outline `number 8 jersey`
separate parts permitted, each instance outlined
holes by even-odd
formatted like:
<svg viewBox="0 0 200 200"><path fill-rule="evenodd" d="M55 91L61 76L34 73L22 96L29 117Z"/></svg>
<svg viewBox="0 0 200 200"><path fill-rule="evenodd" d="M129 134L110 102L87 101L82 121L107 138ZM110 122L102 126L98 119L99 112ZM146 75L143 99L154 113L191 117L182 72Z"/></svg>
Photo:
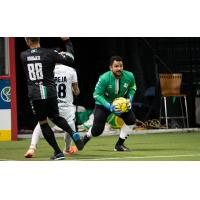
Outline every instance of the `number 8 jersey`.
<svg viewBox="0 0 200 200"><path fill-rule="evenodd" d="M55 64L58 63L66 65L70 65L72 64L74 59L73 55L73 51L71 52L65 52L65 54L60 54L52 49L42 48L32 48L34 49L29 49L21 53L20 57L21 57L22 64L27 78L28 90L28 95L31 101L32 100L37 100L42 99L53 98L57 96L56 87L54 79L54 72ZM66 45L66 49L69 49L68 46L70 47L73 45L69 41Z"/></svg>
<svg viewBox="0 0 200 200"><path fill-rule="evenodd" d="M69 106L73 106L73 97L72 84L74 83L78 83L76 70L72 68L64 65L58 64L56 64L54 72L54 78L56 83L57 91L58 102L59 110L62 106L64 108Z"/></svg>

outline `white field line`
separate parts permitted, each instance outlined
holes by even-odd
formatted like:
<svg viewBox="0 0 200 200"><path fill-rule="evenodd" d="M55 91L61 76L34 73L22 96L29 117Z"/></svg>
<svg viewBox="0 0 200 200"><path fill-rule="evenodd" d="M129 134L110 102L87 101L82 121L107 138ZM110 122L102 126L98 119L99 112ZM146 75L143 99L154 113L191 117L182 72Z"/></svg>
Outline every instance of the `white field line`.
<svg viewBox="0 0 200 200"><path fill-rule="evenodd" d="M156 156L157 155L153 156L136 156L120 157L104 158L94 159L96 158L92 159L93 158L89 159L79 159L79 161L82 160L94 161L109 160L118 160L123 159L121 160L126 159L141 159L156 158L171 158L186 157L193 157L197 156L197 157L199 156L200 158L200 154L188 154L184 155L174 155L158 156L160 155Z"/></svg>
<svg viewBox="0 0 200 200"><path fill-rule="evenodd" d="M84 159L70 160L67 161L95 161L110 160L118 160L122 159L120 160L127 159L141 159L156 158L171 158L186 157L200 157L200 154L186 154L184 155L170 155L162 156L158 155L152 156L136 156L120 157L100 158L92 158ZM17 161L17 160L1 159L0 160L1 161ZM67 160L66 158L65 160Z"/></svg>
<svg viewBox="0 0 200 200"><path fill-rule="evenodd" d="M200 128L182 128L178 129L158 129L142 130L136 130L131 132L130 135L150 134L153 133L169 133L173 132L177 133L178 132L185 133L198 132L200 133ZM115 135L119 134L120 130L121 129L115 129L117 130L104 131L102 135L100 136L106 136ZM31 133L30 135L31 131L29 131L29 134L19 134L18 137L20 139L27 138L31 138L32 134ZM61 137L63 137L63 133L57 132L56 133L56 138ZM88 132L79 132L81 136L83 136ZM40 137L43 138L43 136Z"/></svg>
<svg viewBox="0 0 200 200"><path fill-rule="evenodd" d="M0 161L18 161L16 160L4 159L0 159Z"/></svg>

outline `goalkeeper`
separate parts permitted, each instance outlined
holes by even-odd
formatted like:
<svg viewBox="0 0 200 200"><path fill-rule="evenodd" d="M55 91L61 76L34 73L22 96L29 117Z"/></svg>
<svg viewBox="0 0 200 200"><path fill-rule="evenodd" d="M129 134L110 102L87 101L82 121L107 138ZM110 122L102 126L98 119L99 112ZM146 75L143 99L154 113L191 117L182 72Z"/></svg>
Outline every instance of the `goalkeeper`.
<svg viewBox="0 0 200 200"><path fill-rule="evenodd" d="M124 123L125 122L121 129L119 137L114 149L116 151L129 151L129 149L123 144L127 138L129 132L131 132L136 120L135 115L131 108L132 108L132 103L136 89L135 79L133 73L129 72L130 71L123 70L123 59L119 56L114 56L110 58L110 71L107 72L101 75L97 83L94 91L93 96L95 100L94 117L93 126L88 130L87 134L83 137L83 141L84 145L93 137L101 135L104 129L107 118L111 112L123 119ZM119 98L117 97L122 97L127 98L127 112L122 113L118 106L113 106L112 103L114 99Z"/></svg>

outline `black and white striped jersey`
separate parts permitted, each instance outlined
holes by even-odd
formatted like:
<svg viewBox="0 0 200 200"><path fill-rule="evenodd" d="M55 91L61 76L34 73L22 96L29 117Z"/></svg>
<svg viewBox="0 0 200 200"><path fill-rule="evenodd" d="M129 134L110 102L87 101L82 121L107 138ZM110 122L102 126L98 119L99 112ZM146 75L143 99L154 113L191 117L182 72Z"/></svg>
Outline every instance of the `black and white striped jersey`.
<svg viewBox="0 0 200 200"><path fill-rule="evenodd" d="M57 96L56 88L54 78L54 72L55 64L58 63L66 65L70 65L73 63L74 59L73 54L73 50L71 42L66 43L66 49L71 49L71 52L67 52L59 54L58 52L53 50L54 49L41 48L37 48L29 49L21 53L20 57L21 57L22 64L27 78L28 91L28 95L31 100L45 99L55 97Z"/></svg>

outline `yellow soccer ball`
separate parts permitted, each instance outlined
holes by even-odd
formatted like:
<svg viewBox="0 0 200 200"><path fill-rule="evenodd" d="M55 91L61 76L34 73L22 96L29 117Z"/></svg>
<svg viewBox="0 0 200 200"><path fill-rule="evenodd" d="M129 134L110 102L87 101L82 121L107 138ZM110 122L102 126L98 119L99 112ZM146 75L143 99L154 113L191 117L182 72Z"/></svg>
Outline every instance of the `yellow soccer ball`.
<svg viewBox="0 0 200 200"><path fill-rule="evenodd" d="M127 107L127 99L123 97L121 97L114 99L114 101L112 103L113 106L116 106L114 107L122 113L127 112L128 108Z"/></svg>

